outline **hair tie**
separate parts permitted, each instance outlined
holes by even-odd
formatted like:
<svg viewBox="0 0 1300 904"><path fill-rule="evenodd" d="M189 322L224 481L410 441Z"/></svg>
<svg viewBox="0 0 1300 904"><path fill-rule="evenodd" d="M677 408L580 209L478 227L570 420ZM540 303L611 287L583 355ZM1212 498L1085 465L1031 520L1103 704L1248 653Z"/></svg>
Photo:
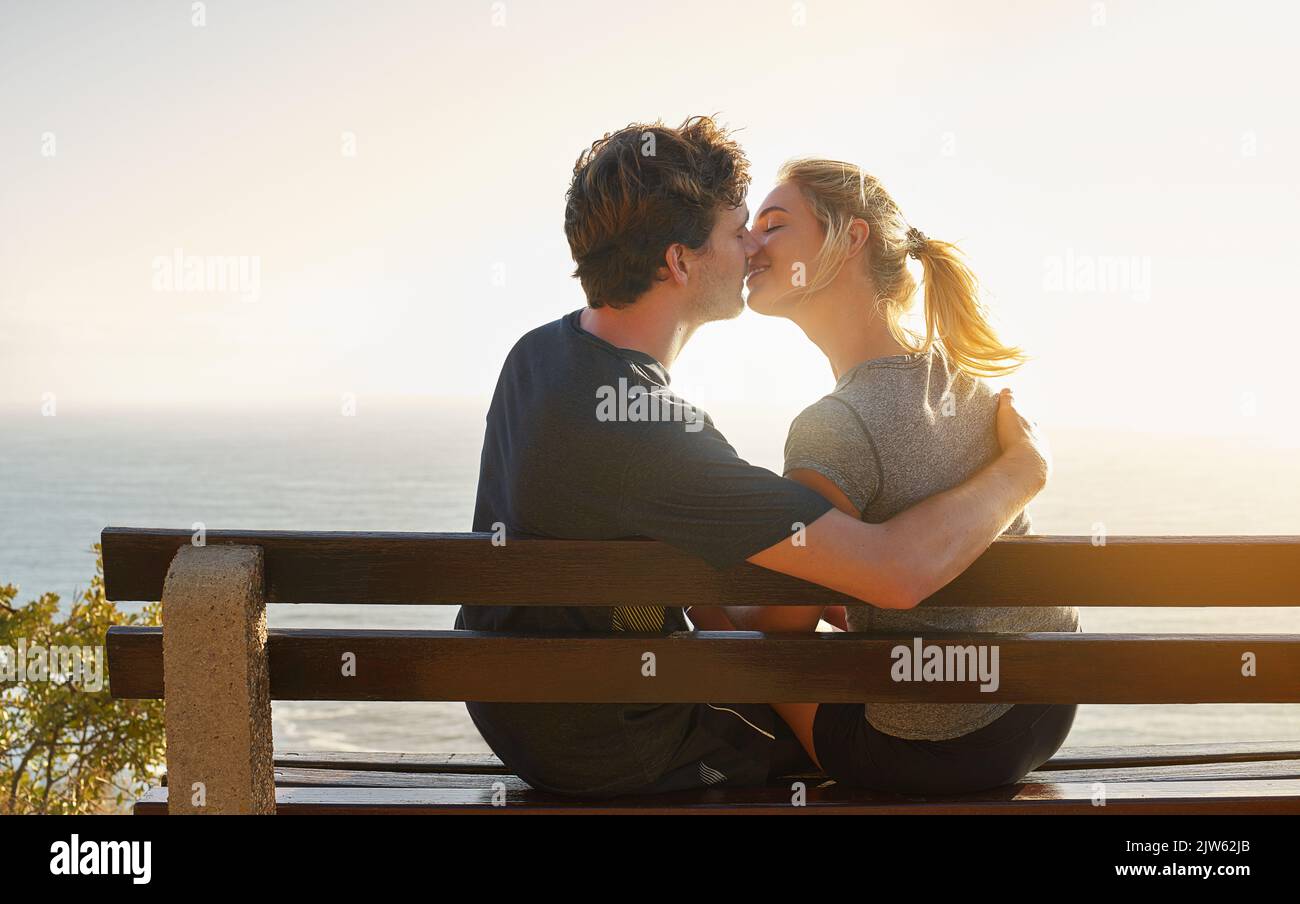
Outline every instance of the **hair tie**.
<svg viewBox="0 0 1300 904"><path fill-rule="evenodd" d="M906 234L908 242L908 255L916 259L920 260L920 250L924 248L930 239L921 231L914 227L909 227Z"/></svg>

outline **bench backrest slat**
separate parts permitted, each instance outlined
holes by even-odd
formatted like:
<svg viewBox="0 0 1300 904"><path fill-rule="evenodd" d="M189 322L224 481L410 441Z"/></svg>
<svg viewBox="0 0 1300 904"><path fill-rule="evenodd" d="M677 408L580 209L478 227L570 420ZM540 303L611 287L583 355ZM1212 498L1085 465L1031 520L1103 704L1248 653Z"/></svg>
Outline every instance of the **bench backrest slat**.
<svg viewBox="0 0 1300 904"><path fill-rule="evenodd" d="M893 649L913 638L858 634L761 635L745 632L686 632L670 635L621 634L554 636L513 635L458 631L385 631L278 629L268 632L271 699L542 702L691 702L703 700L742 702L861 702L865 701L1145 703L1300 702L1300 635L1024 634L932 634L925 640L952 646L997 645L998 688L982 692L981 681L892 680ZM111 690L114 697L162 697L162 629L115 627L108 632ZM1254 675L1242 675L1243 654L1252 653L1258 666ZM346 653L355 656L355 675L342 674ZM654 653L654 676L646 675L646 653Z"/></svg>
<svg viewBox="0 0 1300 904"><path fill-rule="evenodd" d="M295 531L208 531L206 544L252 544L264 548L268 603L531 605L851 604L858 601L818 586L746 564L721 572L695 557L655 541L510 540L493 546L489 534L309 532ZM1034 536L999 539L963 574L923 604L946 606L1300 606L1300 537L1108 537L1104 545L1095 545L1091 537ZM191 531L109 527L102 534L107 596L116 601L159 600L167 570L177 549L191 542Z"/></svg>

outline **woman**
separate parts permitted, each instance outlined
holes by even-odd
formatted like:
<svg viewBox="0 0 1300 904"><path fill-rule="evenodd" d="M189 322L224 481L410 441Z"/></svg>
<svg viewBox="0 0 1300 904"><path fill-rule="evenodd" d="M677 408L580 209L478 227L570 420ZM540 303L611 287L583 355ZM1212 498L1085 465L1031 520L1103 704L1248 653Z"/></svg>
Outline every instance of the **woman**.
<svg viewBox="0 0 1300 904"><path fill-rule="evenodd" d="M816 490L841 509L875 524L966 479L997 455L995 424L997 397L980 378L1010 374L1025 360L1019 349L1002 344L982 312L976 279L953 244L929 238L909 224L880 182L850 163L804 158L785 164L752 227L759 249L750 261L748 304L757 312L793 320L826 355L837 383L832 392L802 412L792 424L786 446L785 475ZM962 793L1015 782L1053 755L1069 733L1076 705L871 703L863 704L774 704L814 760L837 781L860 787L916 794ZM880 609L854 605L845 612L849 630L874 633L1077 631L1078 611L1068 607ZM768 630L812 630L821 612L814 607L765 607L736 614L734 621ZM909 331L902 325L918 286L905 264L911 256L923 270L924 336ZM1030 524L1023 511L1006 533L1026 534Z"/></svg>

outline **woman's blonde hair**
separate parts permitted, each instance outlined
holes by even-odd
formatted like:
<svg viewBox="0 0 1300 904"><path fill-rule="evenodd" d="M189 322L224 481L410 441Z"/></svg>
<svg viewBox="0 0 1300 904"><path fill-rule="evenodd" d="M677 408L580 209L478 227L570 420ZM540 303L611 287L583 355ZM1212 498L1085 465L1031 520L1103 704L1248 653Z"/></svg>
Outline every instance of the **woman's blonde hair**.
<svg viewBox="0 0 1300 904"><path fill-rule="evenodd" d="M826 232L811 282L804 291L812 293L832 283L847 259L850 222L856 217L869 224L868 253L864 257L877 291L876 304L895 340L914 352L925 353L936 346L957 368L973 376L1002 376L1013 372L1027 360L1020 348L1003 345L990 324L979 296L979 283L956 245L930 238L909 226L897 205L879 181L853 164L825 159L807 158L788 161L780 170L777 181L799 186ZM905 265L909 254L919 260L923 269L925 336L921 336L904 327L901 320L910 308L918 285Z"/></svg>

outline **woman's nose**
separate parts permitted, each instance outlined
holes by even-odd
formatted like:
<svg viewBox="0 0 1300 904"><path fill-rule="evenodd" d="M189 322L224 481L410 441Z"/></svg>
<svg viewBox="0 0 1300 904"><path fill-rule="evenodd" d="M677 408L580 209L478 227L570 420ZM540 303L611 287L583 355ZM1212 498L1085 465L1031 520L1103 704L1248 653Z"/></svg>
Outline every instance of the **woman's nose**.
<svg viewBox="0 0 1300 904"><path fill-rule="evenodd" d="M747 257L751 257L757 252L760 247L760 243L754 233L746 228L744 236L744 249Z"/></svg>

